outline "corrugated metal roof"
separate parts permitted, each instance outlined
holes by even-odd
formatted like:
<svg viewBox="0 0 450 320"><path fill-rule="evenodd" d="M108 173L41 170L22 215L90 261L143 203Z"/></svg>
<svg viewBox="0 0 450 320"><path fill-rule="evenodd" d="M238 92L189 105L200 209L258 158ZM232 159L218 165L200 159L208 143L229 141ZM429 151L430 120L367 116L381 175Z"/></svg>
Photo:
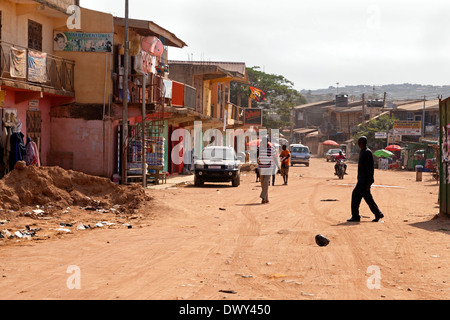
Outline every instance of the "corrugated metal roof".
<svg viewBox="0 0 450 320"><path fill-rule="evenodd" d="M134 29L138 32L137 33L143 36L151 36L149 35L158 36L162 36L165 40L165 45L182 48L188 45L176 36L176 35L164 28L151 21L143 20L132 19L128 19L129 28ZM114 17L114 21L115 25L125 27L125 18Z"/></svg>
<svg viewBox="0 0 450 320"><path fill-rule="evenodd" d="M235 77L240 78L245 82L249 81L248 80L246 68L246 64L243 62L236 62L202 61L189 61L169 60L169 65L178 64L198 66L208 66L217 67L231 74Z"/></svg>
<svg viewBox="0 0 450 320"><path fill-rule="evenodd" d="M316 131L318 131L318 129L306 128L297 128L292 130L295 131L293 132L300 134L310 133Z"/></svg>
<svg viewBox="0 0 450 320"><path fill-rule="evenodd" d="M424 106L424 102L423 101L419 101L411 103L407 104L399 105L398 104L397 111L419 111L423 110ZM425 109L428 110L438 110L439 108L439 99L437 99L433 100L425 101Z"/></svg>
<svg viewBox="0 0 450 320"><path fill-rule="evenodd" d="M297 110L299 109L302 109L316 106L319 107L329 106L334 105L334 101L317 101L319 102L316 102L300 105L293 108Z"/></svg>

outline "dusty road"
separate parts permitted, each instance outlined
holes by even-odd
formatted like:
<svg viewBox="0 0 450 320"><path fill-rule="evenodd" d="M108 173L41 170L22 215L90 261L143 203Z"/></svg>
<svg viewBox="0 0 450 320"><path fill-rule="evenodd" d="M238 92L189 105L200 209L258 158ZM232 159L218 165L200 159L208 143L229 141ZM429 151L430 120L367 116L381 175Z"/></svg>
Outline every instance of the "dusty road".
<svg viewBox="0 0 450 320"><path fill-rule="evenodd" d="M154 198L139 228L103 230L76 233L63 238L0 248L0 299L98 299L205 300L278 299L282 300L325 299L450 299L450 219L434 218L437 213L438 186L426 172L421 183L416 181L414 172L376 170L373 196L385 215L384 223L373 223L371 213L363 200L360 211L364 217L359 224L345 223L350 216L350 201L352 186L356 180L356 164L349 164L348 174L342 182L332 175L333 164L321 159L312 159L311 167L298 166L291 168L288 186L281 186L282 177L277 176L276 186L270 186L270 205L260 205L259 193L260 189L253 172L243 172L241 187L233 188L228 185L213 184L200 188L188 185L166 190L147 190ZM318 247L313 238L320 233L332 240L327 247Z"/></svg>

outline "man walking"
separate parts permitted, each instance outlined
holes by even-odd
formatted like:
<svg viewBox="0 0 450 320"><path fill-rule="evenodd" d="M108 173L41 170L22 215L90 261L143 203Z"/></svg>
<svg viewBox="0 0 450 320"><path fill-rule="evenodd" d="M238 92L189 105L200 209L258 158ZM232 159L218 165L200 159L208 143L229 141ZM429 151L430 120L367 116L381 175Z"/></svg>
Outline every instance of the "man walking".
<svg viewBox="0 0 450 320"><path fill-rule="evenodd" d="M370 190L371 186L374 182L374 164L372 152L367 146L367 138L363 136L358 139L358 145L361 150L358 165L358 170L357 183L353 191L352 196L351 207L352 215L351 219L347 220L349 222L360 222L359 208L363 197L375 217L372 221L377 222L384 217L383 213L380 211L373 198Z"/></svg>
<svg viewBox="0 0 450 320"><path fill-rule="evenodd" d="M281 163L281 174L283 178L284 184L285 185L289 184L288 183L288 179L290 160L290 153L288 149L287 151L287 147L288 146L284 145L282 147L282 152L280 153Z"/></svg>
<svg viewBox="0 0 450 320"><path fill-rule="evenodd" d="M268 192L270 181L273 171L274 164L273 157L274 151L266 136L262 140L258 149L258 170L259 168L261 186L262 190L260 196L262 199L262 204L269 203Z"/></svg>

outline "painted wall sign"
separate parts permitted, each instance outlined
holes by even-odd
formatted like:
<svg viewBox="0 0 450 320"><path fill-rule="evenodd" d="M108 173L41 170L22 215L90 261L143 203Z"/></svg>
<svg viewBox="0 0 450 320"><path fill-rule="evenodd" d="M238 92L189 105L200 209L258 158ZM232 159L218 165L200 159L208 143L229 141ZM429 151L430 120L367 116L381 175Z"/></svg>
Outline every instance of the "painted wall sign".
<svg viewBox="0 0 450 320"><path fill-rule="evenodd" d="M71 32L67 32L55 31L54 34L54 51L61 51L84 52L112 52L113 42L113 33L93 33Z"/></svg>

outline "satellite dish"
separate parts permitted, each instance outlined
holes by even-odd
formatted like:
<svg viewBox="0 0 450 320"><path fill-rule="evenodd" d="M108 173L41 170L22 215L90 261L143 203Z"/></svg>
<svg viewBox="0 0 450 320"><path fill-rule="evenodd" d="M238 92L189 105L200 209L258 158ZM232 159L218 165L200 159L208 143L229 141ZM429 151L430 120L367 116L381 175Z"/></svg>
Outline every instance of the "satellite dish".
<svg viewBox="0 0 450 320"><path fill-rule="evenodd" d="M150 36L142 39L141 44L142 50L154 56L158 57L162 55L164 51L164 46L160 40L156 37L154 36Z"/></svg>

